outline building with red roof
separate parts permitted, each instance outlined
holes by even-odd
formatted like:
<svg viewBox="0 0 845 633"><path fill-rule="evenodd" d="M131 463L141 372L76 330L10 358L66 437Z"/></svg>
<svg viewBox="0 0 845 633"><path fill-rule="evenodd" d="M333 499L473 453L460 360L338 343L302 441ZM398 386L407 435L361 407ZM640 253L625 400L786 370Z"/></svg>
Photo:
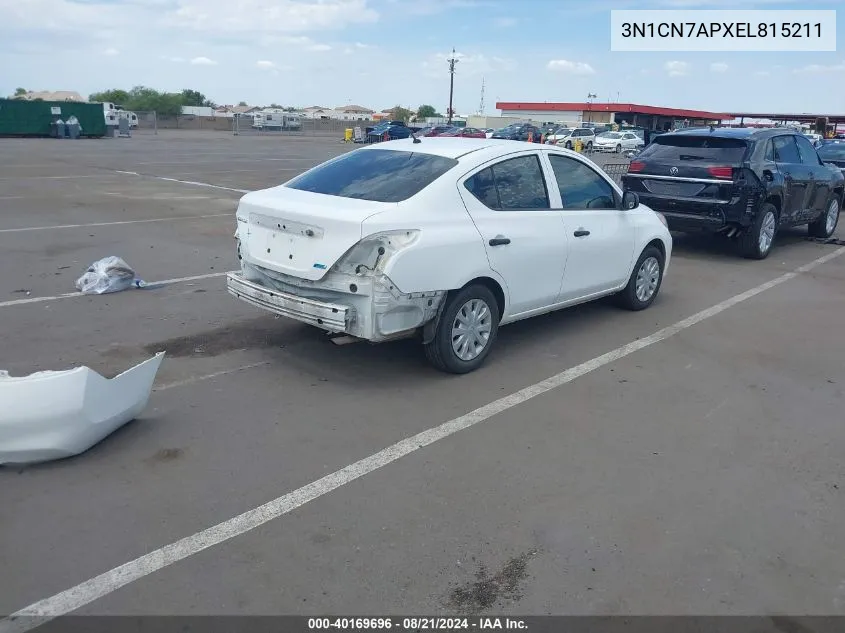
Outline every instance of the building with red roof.
<svg viewBox="0 0 845 633"><path fill-rule="evenodd" d="M543 122L589 123L627 125L662 131L676 128L679 124L694 126L706 125L733 118L731 114L689 109L669 108L628 103L572 102L497 102L496 107L500 110L503 117L518 117Z"/></svg>

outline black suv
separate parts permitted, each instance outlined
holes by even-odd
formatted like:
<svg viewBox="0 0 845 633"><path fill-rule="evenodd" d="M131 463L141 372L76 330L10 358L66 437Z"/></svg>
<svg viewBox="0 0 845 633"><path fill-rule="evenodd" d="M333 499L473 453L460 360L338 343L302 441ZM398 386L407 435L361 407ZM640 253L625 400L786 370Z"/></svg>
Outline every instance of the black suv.
<svg viewBox="0 0 845 633"><path fill-rule="evenodd" d="M778 228L808 224L810 236L828 238L835 230L845 191L845 178L836 168L824 164L813 145L802 135L786 129L703 128L681 130L660 135L638 155L623 178L624 187L637 193L642 203L666 216L670 230L689 232L706 231L737 238L743 256L754 259L763 259L768 255Z"/></svg>
<svg viewBox="0 0 845 633"><path fill-rule="evenodd" d="M528 141L531 137L531 142L540 143L543 133L541 129L531 124L514 124L496 131L491 137L495 139L502 139L524 141Z"/></svg>

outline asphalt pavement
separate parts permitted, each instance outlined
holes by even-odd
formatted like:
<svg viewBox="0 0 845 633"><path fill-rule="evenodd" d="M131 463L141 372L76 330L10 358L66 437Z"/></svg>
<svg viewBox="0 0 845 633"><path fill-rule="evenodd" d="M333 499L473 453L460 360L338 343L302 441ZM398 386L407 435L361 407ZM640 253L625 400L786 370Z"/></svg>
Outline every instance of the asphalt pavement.
<svg viewBox="0 0 845 633"><path fill-rule="evenodd" d="M222 274L235 267L234 210L241 192L276 184L351 147L331 138L242 136L204 131L163 131L122 140L0 140L0 367L15 374L85 365L110 377L162 349L168 352L145 414L78 458L28 468L0 468L0 613L11 614L36 603L47 613L131 614L311 614L494 613L610 615L659 614L845 614L843 421L845 248L804 239L802 230L781 234L768 260L741 260L723 243L681 236L660 296L650 310L630 314L603 301L506 326L484 368L463 377L440 374L428 367L416 342L336 346L317 330L263 313L228 297ZM147 281L168 283L106 296L75 296L73 282L91 262L107 255L121 256Z"/></svg>

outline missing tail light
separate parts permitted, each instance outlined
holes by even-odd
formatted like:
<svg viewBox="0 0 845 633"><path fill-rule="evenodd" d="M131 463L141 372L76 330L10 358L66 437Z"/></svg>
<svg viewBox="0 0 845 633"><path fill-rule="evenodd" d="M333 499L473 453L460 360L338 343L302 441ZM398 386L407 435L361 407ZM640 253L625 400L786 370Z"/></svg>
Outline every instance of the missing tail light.
<svg viewBox="0 0 845 633"><path fill-rule="evenodd" d="M708 172L713 178L729 180L732 180L733 176L733 167L718 166L720 167L709 167Z"/></svg>
<svg viewBox="0 0 845 633"><path fill-rule="evenodd" d="M630 163L628 170L630 172L635 172L633 173L641 172L645 167L645 163L637 161L634 161Z"/></svg>

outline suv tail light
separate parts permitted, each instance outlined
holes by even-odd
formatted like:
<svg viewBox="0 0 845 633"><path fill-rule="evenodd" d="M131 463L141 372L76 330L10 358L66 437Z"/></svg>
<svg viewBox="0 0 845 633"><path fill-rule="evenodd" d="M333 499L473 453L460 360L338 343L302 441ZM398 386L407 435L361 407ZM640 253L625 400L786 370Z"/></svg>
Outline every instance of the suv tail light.
<svg viewBox="0 0 845 633"><path fill-rule="evenodd" d="M637 161L634 161L630 163L628 170L630 172L638 172L642 171L645 167L645 163Z"/></svg>
<svg viewBox="0 0 845 633"><path fill-rule="evenodd" d="M708 173L713 177L719 179L731 180L733 177L733 167L708 167Z"/></svg>

